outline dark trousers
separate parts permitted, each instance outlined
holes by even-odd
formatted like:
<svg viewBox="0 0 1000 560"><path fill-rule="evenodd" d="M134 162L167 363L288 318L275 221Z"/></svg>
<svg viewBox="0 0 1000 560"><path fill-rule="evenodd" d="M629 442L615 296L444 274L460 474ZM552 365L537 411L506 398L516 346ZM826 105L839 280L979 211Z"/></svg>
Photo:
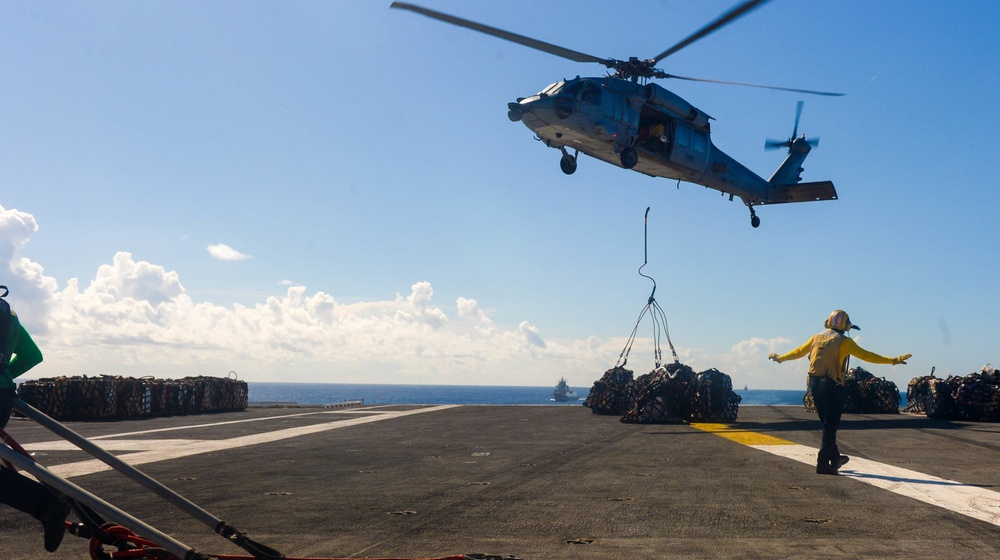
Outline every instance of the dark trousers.
<svg viewBox="0 0 1000 560"><path fill-rule="evenodd" d="M55 499L51 492L41 484L4 467L0 467L0 502L15 508L39 519L42 513ZM14 388L0 390L0 429L5 429L12 409L12 401L17 396Z"/></svg>
<svg viewBox="0 0 1000 560"><path fill-rule="evenodd" d="M836 440L836 434L844 408L845 396L845 390L843 385L828 377L809 377L809 384L814 403L822 426L822 444L818 456L818 465L827 465L837 459L840 455Z"/></svg>
<svg viewBox="0 0 1000 560"><path fill-rule="evenodd" d="M0 429L5 429L12 412L13 401L16 397L16 388L13 387L9 388L0 388Z"/></svg>
<svg viewBox="0 0 1000 560"><path fill-rule="evenodd" d="M44 511L51 506L56 499L46 487L39 483L7 468L0 466L0 502L40 519Z"/></svg>

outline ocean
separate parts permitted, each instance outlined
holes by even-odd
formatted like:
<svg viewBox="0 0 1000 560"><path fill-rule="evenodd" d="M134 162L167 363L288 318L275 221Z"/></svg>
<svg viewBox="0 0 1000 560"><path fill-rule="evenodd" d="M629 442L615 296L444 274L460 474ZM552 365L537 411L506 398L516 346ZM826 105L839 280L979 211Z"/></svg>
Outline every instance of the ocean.
<svg viewBox="0 0 1000 560"><path fill-rule="evenodd" d="M320 405L341 403L347 401L361 401L370 405L413 404L512 405L551 405L555 406L580 405L589 393L590 387L571 387L577 394L579 400L559 403L552 401L554 387L433 385L343 384L277 383L259 382L248 382L249 403L275 402ZM765 405L803 405L804 390L736 390L742 399L741 406Z"/></svg>

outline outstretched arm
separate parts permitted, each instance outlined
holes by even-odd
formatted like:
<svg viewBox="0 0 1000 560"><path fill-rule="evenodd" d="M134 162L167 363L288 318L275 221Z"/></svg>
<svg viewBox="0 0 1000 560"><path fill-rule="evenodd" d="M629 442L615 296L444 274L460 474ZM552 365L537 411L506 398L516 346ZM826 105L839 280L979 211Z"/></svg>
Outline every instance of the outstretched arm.
<svg viewBox="0 0 1000 560"><path fill-rule="evenodd" d="M904 364L913 354L907 354L892 358L883 356L869 351L862 348L852 339L847 339L842 347L842 351L847 350L849 354L869 363L898 365L896 364Z"/></svg>
<svg viewBox="0 0 1000 560"><path fill-rule="evenodd" d="M787 353L780 356L774 353L769 355L769 359L779 363L784 361L798 359L808 354L809 351L812 345L812 337L803 344L803 345Z"/></svg>

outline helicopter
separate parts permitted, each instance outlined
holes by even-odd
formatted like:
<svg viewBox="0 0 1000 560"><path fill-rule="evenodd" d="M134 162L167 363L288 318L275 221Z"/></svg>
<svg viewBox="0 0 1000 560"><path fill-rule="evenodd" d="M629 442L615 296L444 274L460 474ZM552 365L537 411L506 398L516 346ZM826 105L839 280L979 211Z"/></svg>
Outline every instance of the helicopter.
<svg viewBox="0 0 1000 560"><path fill-rule="evenodd" d="M534 95L508 103L508 118L513 122L521 122L534 133L537 140L561 152L560 167L567 176L575 173L580 153L625 169L653 176L698 184L728 195L731 202L737 196L749 210L752 228L761 225L754 206L811 201L837 200L837 193L832 181L801 182L802 163L819 140L796 135L803 102L798 103L792 136L786 141L766 140L765 148L787 147L787 156L770 178L765 180L716 147L711 140L710 122L713 118L674 93L651 81L655 79L675 79L753 87L827 96L840 96L845 94L672 75L655 67L660 61L748 13L769 0L747 0L737 5L689 36L653 58L643 60L633 57L623 60L597 57L405 2L392 2L391 8L407 10L516 43L576 62L601 64L614 73L601 77L578 77L555 82Z"/></svg>

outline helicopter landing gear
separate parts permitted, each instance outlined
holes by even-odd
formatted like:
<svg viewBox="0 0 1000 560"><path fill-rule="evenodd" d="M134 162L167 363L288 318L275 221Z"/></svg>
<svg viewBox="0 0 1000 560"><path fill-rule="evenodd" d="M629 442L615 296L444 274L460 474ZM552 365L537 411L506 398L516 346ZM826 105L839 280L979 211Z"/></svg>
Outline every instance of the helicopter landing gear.
<svg viewBox="0 0 1000 560"><path fill-rule="evenodd" d="M750 211L751 217L751 226L754 228L758 228L760 224L760 218L756 214L754 209L752 205L747 205Z"/></svg>
<svg viewBox="0 0 1000 560"><path fill-rule="evenodd" d="M577 151L575 155L570 155L563 146L561 149L563 155L560 161L560 169L567 175L571 175L577 170L577 158L579 151Z"/></svg>
<svg viewBox="0 0 1000 560"><path fill-rule="evenodd" d="M620 154L620 160L623 168L628 169L633 169L638 162L638 154L634 148L629 147L622 150Z"/></svg>

